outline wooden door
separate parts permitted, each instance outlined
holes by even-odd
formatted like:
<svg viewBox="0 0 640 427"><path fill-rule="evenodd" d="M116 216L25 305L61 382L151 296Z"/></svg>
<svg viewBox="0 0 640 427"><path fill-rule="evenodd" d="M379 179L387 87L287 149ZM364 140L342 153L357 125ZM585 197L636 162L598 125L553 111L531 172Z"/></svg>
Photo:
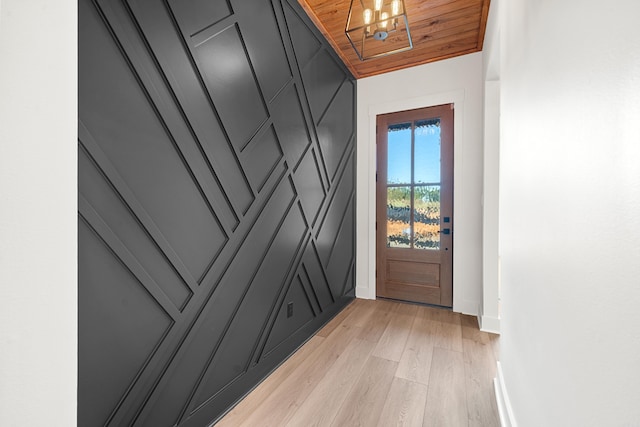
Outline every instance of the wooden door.
<svg viewBox="0 0 640 427"><path fill-rule="evenodd" d="M382 115L377 117L377 224L377 296L451 307L452 303L453 219L453 104L439 106Z"/></svg>

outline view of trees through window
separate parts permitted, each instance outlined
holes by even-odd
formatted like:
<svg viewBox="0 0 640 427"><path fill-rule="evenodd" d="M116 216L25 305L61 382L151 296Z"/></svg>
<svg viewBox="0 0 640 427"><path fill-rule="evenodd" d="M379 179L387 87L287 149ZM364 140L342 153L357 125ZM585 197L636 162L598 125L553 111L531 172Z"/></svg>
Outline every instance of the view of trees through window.
<svg viewBox="0 0 640 427"><path fill-rule="evenodd" d="M423 249L439 249L440 243L440 119L432 119L410 123L391 125L388 129L387 206L387 247L393 247Z"/></svg>

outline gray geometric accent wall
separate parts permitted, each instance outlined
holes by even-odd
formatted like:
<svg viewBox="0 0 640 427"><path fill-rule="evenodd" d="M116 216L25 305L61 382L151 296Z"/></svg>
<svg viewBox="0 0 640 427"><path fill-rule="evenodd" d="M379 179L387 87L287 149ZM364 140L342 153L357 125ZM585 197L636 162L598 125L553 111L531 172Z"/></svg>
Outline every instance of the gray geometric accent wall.
<svg viewBox="0 0 640 427"><path fill-rule="evenodd" d="M353 298L355 249L355 81L294 0L79 0L79 359L78 426L206 426L218 418Z"/></svg>

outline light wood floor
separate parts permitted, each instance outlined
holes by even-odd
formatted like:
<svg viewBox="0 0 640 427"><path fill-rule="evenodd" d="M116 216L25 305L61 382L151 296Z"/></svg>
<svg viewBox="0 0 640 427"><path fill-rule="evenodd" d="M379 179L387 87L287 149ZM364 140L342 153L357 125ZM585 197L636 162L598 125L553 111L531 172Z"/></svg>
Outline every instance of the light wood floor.
<svg viewBox="0 0 640 427"><path fill-rule="evenodd" d="M476 318L434 308L380 300L355 300L303 346L222 419L215 427L316 426L381 426L499 426L492 380L495 375L498 336L479 331Z"/></svg>

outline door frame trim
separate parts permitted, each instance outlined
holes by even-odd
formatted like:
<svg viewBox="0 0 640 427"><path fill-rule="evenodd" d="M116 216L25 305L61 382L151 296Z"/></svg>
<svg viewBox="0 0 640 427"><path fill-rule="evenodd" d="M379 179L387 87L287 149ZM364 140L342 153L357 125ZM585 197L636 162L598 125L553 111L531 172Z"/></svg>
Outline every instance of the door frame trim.
<svg viewBox="0 0 640 427"><path fill-rule="evenodd" d="M454 188L454 203L453 224L462 224L458 216L464 208L462 199L464 182L462 178L463 147L465 142L464 127L464 111L465 89L445 92L373 105L369 107L368 115L369 139L357 147L360 156L366 156L366 164L364 170L358 173L359 177L366 176L367 192L366 220L367 233L366 240L369 244L358 244L356 263L360 277L357 281L356 292L356 297L367 299L376 299L376 225L376 121L378 115L400 111L417 109L445 104L454 104L454 180L456 184ZM464 299L462 283L464 283L463 256L461 252L460 235L465 232L463 227L458 226L453 236L453 312L477 312L477 307L464 307ZM365 162L357 162L360 166ZM366 150L361 149L364 144Z"/></svg>

